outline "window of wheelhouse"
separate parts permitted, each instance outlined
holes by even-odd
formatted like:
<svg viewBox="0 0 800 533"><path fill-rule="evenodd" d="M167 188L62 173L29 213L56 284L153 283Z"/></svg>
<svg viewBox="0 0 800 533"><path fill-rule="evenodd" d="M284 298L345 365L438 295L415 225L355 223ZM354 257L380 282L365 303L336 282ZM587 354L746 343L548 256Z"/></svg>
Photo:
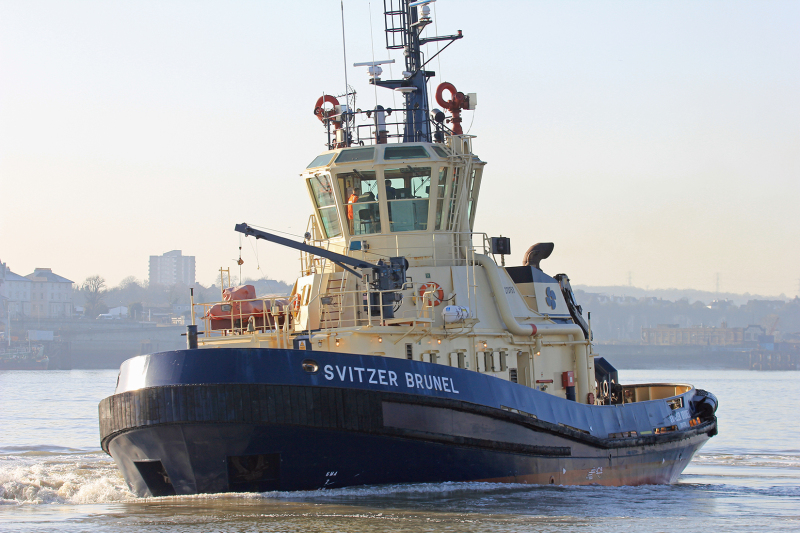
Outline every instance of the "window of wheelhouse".
<svg viewBox="0 0 800 533"><path fill-rule="evenodd" d="M354 170L353 172L341 173L336 174L341 196L345 204L345 212L350 234L355 235L380 233L381 229L378 200L378 183L375 171L362 171Z"/></svg>
<svg viewBox="0 0 800 533"><path fill-rule="evenodd" d="M475 215L482 173L482 168L477 168L472 171L472 174L469 191L468 219L470 231L473 231Z"/></svg>
<svg viewBox="0 0 800 533"><path fill-rule="evenodd" d="M459 190L460 189L463 169L456 167L453 171L453 176L449 188L447 199L448 206L447 207L447 221L445 229L450 230L456 229L456 216L457 218L456 208Z"/></svg>
<svg viewBox="0 0 800 533"><path fill-rule="evenodd" d="M427 229L431 180L431 167L407 167L384 170L385 189L381 192L386 195L391 232L410 231L422 231Z"/></svg>
<svg viewBox="0 0 800 533"><path fill-rule="evenodd" d="M441 167L439 170L439 176L437 184L436 203L435 226L435 230L440 230L442 229L441 225L445 206L445 196L447 188L447 182L449 170L449 167Z"/></svg>
<svg viewBox="0 0 800 533"><path fill-rule="evenodd" d="M338 217L334 194L329 175L319 174L312 177L308 180L309 186L319 215L319 219L326 237L331 238L339 236L342 232Z"/></svg>
<svg viewBox="0 0 800 533"><path fill-rule="evenodd" d="M469 187L469 194L468 213L467 217L470 222L473 220L472 216L473 214L473 206L475 198L473 194L476 174L476 170L472 169ZM470 223L470 229L472 229L472 224Z"/></svg>

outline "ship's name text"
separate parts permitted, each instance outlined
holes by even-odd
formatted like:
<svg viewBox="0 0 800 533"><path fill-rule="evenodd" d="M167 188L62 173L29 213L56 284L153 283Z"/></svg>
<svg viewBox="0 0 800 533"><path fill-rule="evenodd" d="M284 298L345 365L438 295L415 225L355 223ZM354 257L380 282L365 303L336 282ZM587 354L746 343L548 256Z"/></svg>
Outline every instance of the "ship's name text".
<svg viewBox="0 0 800 533"><path fill-rule="evenodd" d="M397 372L389 370L333 365L325 365L323 369L325 379L330 381L337 378L343 382L354 382L375 384L399 387ZM447 377L431 376L414 373L405 372L405 387L410 388L436 390L458 394L452 379Z"/></svg>

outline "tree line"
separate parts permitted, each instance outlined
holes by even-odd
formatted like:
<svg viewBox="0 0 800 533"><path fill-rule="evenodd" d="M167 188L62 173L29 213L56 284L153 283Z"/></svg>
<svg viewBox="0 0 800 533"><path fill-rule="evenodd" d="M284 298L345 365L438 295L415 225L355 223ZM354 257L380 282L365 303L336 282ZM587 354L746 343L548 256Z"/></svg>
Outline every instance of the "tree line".
<svg viewBox="0 0 800 533"><path fill-rule="evenodd" d="M591 312L592 324L595 340L601 342L639 342L642 337L642 328L655 327L662 324L674 324L680 327L702 326L707 327L746 327L750 325L761 325L767 334L775 334L779 339L792 340L800 333L800 297L789 300L752 299L741 305L737 305L729 300L715 300L708 304L683 298L673 301L649 297L638 298L630 297L615 297L575 290L576 300L583 308L585 318L587 311Z"/></svg>
<svg viewBox="0 0 800 533"><path fill-rule="evenodd" d="M180 282L170 286L149 283L131 276L124 278L117 286L109 287L105 279L99 273L86 278L75 293L74 304L84 308L84 317L95 318L101 314L108 313L109 309L117 307L127 307L128 317L134 319L140 319L147 308L172 308L176 305L188 305L190 301L190 287ZM259 296L269 294L288 295L292 287L284 282L266 278L256 279L245 279L243 283L255 285ZM193 287L195 303L219 302L222 298L220 287L216 285L206 286L196 283ZM239 280L233 279L233 285L237 285Z"/></svg>

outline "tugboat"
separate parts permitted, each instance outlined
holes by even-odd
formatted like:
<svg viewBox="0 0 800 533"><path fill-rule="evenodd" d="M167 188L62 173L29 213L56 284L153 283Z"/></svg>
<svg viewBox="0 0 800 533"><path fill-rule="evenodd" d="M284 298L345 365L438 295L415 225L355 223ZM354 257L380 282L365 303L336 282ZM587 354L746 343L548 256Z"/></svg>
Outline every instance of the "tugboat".
<svg viewBox="0 0 800 533"><path fill-rule="evenodd" d="M314 158L301 174L314 208L302 243L239 223L234 229L244 235L298 249L302 268L289 298L257 297L252 286L228 287L217 304L192 304L193 325L187 326L187 349L137 356L122 363L115 392L99 404L101 446L114 458L132 492L140 496L315 489L369 484L476 481L571 485L634 485L673 483L704 443L717 433L716 397L691 385L670 383L622 385L614 367L593 351L590 316L584 317L565 274L546 275L541 264L555 249L551 242L528 247L520 265L504 266L511 242L472 231L485 164L473 151L474 136L462 133L461 114L476 108L477 95L461 93L450 83L439 84L434 95L438 108L429 106L428 81L435 74L425 68L419 47L434 41L452 43L464 35L422 37L422 29L431 23L429 1L384 0L387 48L405 51L402 80L383 80L380 61L366 63L372 84L402 94L403 108L355 109L353 92L338 97L324 93L313 107L328 136L328 149ZM193 322L201 315L203 331Z"/></svg>
<svg viewBox="0 0 800 533"><path fill-rule="evenodd" d="M30 345L26 346L22 345L14 346L10 345L6 348L0 347L0 370L47 370L49 362L48 356L44 354L44 349L42 345Z"/></svg>

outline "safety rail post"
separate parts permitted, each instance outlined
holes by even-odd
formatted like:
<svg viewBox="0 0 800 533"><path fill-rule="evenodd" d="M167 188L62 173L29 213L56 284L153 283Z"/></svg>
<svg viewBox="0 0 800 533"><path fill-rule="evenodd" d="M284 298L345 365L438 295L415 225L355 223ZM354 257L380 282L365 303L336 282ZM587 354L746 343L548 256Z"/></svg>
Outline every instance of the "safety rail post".
<svg viewBox="0 0 800 533"><path fill-rule="evenodd" d="M267 325L269 321L268 316L270 315L266 312L267 306L267 302L263 297L261 301L262 311L262 326L261 328L263 333L266 334L267 332Z"/></svg>
<svg viewBox="0 0 800 533"><path fill-rule="evenodd" d="M190 309L191 321L191 325L196 325L195 321L194 308L194 287L190 288Z"/></svg>

